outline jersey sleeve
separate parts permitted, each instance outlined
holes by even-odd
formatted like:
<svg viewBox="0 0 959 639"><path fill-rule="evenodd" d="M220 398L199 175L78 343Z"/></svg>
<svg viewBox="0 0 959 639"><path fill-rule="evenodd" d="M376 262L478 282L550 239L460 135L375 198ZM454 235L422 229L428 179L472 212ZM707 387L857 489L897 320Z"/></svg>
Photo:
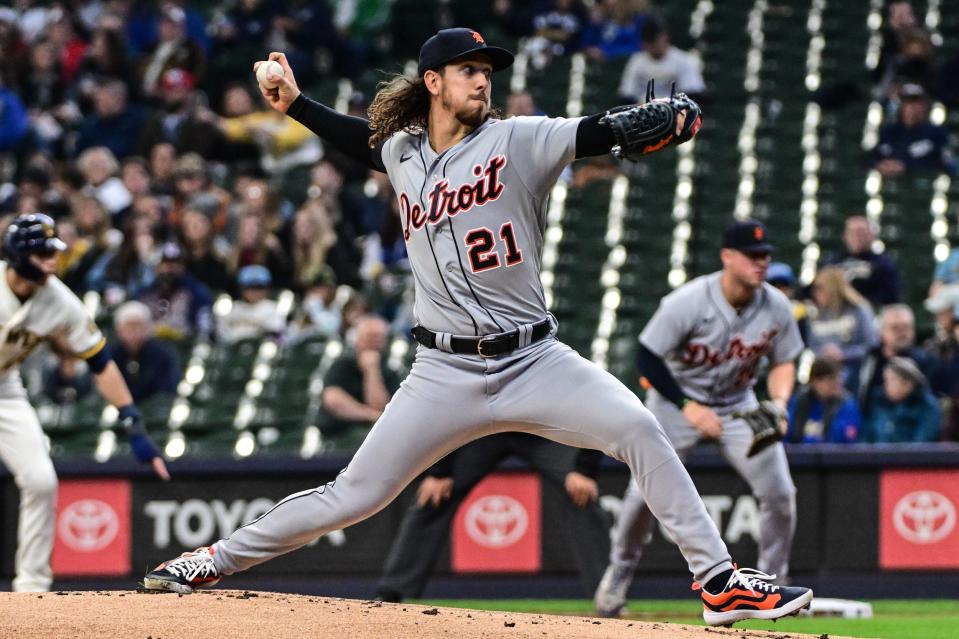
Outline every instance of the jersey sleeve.
<svg viewBox="0 0 959 639"><path fill-rule="evenodd" d="M75 356L81 359L88 359L104 349L106 345L106 340L96 324L80 301L65 286L61 285L58 303L61 319L57 337L70 349Z"/></svg>
<svg viewBox="0 0 959 639"><path fill-rule="evenodd" d="M682 342L691 329L690 319L693 314L689 312L687 305L684 313L684 300L688 297L687 292L680 289L663 298L656 312L643 329L639 341L650 351L661 358L667 358Z"/></svg>
<svg viewBox="0 0 959 639"><path fill-rule="evenodd" d="M546 196L563 170L575 158L577 129L582 118L553 118L538 116L521 116L510 119L511 129L508 145L508 162L518 174L529 192L537 198Z"/></svg>

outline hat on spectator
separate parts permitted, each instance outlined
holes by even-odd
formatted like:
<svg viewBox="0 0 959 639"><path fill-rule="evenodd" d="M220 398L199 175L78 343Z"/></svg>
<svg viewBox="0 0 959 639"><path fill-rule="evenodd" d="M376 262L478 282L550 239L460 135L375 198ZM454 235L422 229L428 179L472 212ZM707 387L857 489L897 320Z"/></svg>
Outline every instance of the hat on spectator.
<svg viewBox="0 0 959 639"><path fill-rule="evenodd" d="M726 229L723 235L723 242L722 247L737 250L745 253L762 252L771 252L774 247L768 240L768 231L763 223L753 220L736 221Z"/></svg>
<svg viewBox="0 0 959 639"><path fill-rule="evenodd" d="M192 90L195 86L195 79L192 73L187 70L176 68L166 70L161 76L160 81L160 88L165 91L182 90Z"/></svg>
<svg viewBox="0 0 959 639"><path fill-rule="evenodd" d="M926 97L926 93L922 85L915 83L909 83L902 85L899 91L899 95L900 99L922 99Z"/></svg>
<svg viewBox="0 0 959 639"><path fill-rule="evenodd" d="M161 262L179 262L183 260L183 252L179 244L175 242L166 242L161 249Z"/></svg>
<svg viewBox="0 0 959 639"><path fill-rule="evenodd" d="M767 282L774 284L783 284L789 286L795 286L797 282L795 275L792 269L788 264L780 262L774 262L769 265L767 272Z"/></svg>
<svg viewBox="0 0 959 639"><path fill-rule="evenodd" d="M904 380L911 382L917 386L926 386L926 379L914 361L906 357L894 357L887 361L886 367Z"/></svg>
<svg viewBox="0 0 959 639"><path fill-rule="evenodd" d="M842 371L842 365L834 360L826 358L817 358L812 364L810 369L809 376L810 380L816 380L840 375Z"/></svg>
<svg viewBox="0 0 959 639"><path fill-rule="evenodd" d="M934 295L924 301L925 308L931 313L937 314L950 308L959 307L959 284L944 286Z"/></svg>
<svg viewBox="0 0 959 639"><path fill-rule="evenodd" d="M198 154L194 152L189 152L182 155L177 161L175 167L175 172L176 176L183 176L206 175L206 164L203 158Z"/></svg>
<svg viewBox="0 0 959 639"><path fill-rule="evenodd" d="M237 281L240 288L268 288L272 283L272 278L269 270L265 267L261 265L249 265L240 269L237 275Z"/></svg>
<svg viewBox="0 0 959 639"><path fill-rule="evenodd" d="M165 5L161 11L161 18L174 23L181 24L185 22L186 18L186 14L181 8L174 5Z"/></svg>

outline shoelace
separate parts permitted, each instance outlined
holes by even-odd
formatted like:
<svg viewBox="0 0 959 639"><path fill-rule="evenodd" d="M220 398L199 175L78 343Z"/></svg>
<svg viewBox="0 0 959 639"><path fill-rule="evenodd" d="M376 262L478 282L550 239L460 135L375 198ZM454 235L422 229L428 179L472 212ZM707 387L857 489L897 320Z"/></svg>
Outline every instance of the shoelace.
<svg viewBox="0 0 959 639"><path fill-rule="evenodd" d="M166 567L167 570L177 576L188 580L192 580L199 576L205 577L210 576L215 576L216 572L209 555L205 555L200 553L186 553Z"/></svg>
<svg viewBox="0 0 959 639"><path fill-rule="evenodd" d="M778 590L778 586L768 582L776 579L776 575L772 575L750 568L745 568L741 569L734 569L724 589L728 590L731 586L738 585L745 589L750 591L754 596L758 594L756 590L763 592L772 593Z"/></svg>

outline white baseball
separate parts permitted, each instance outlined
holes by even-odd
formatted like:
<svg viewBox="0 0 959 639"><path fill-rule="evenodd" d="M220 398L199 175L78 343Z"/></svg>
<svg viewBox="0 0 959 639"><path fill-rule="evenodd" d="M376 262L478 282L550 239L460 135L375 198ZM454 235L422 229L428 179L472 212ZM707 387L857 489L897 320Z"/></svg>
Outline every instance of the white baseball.
<svg viewBox="0 0 959 639"><path fill-rule="evenodd" d="M277 61L266 61L258 66L256 73L257 80L260 86L265 89L271 89L276 88L279 84L269 81L268 75L284 76L283 68Z"/></svg>

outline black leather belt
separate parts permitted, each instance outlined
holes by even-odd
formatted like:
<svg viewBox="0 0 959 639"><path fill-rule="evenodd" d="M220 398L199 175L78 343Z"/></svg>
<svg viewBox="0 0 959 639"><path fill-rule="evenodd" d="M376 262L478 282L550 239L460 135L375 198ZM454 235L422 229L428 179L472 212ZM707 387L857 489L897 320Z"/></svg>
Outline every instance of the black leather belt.
<svg viewBox="0 0 959 639"><path fill-rule="evenodd" d="M450 337L450 349L453 353L478 355L488 358L507 354L520 347L520 333L518 329L509 332L479 337ZM437 348L436 344L437 334L421 326L416 326L410 331L418 343L429 348ZM537 342L550 334L551 326L549 318L532 325L530 344Z"/></svg>

